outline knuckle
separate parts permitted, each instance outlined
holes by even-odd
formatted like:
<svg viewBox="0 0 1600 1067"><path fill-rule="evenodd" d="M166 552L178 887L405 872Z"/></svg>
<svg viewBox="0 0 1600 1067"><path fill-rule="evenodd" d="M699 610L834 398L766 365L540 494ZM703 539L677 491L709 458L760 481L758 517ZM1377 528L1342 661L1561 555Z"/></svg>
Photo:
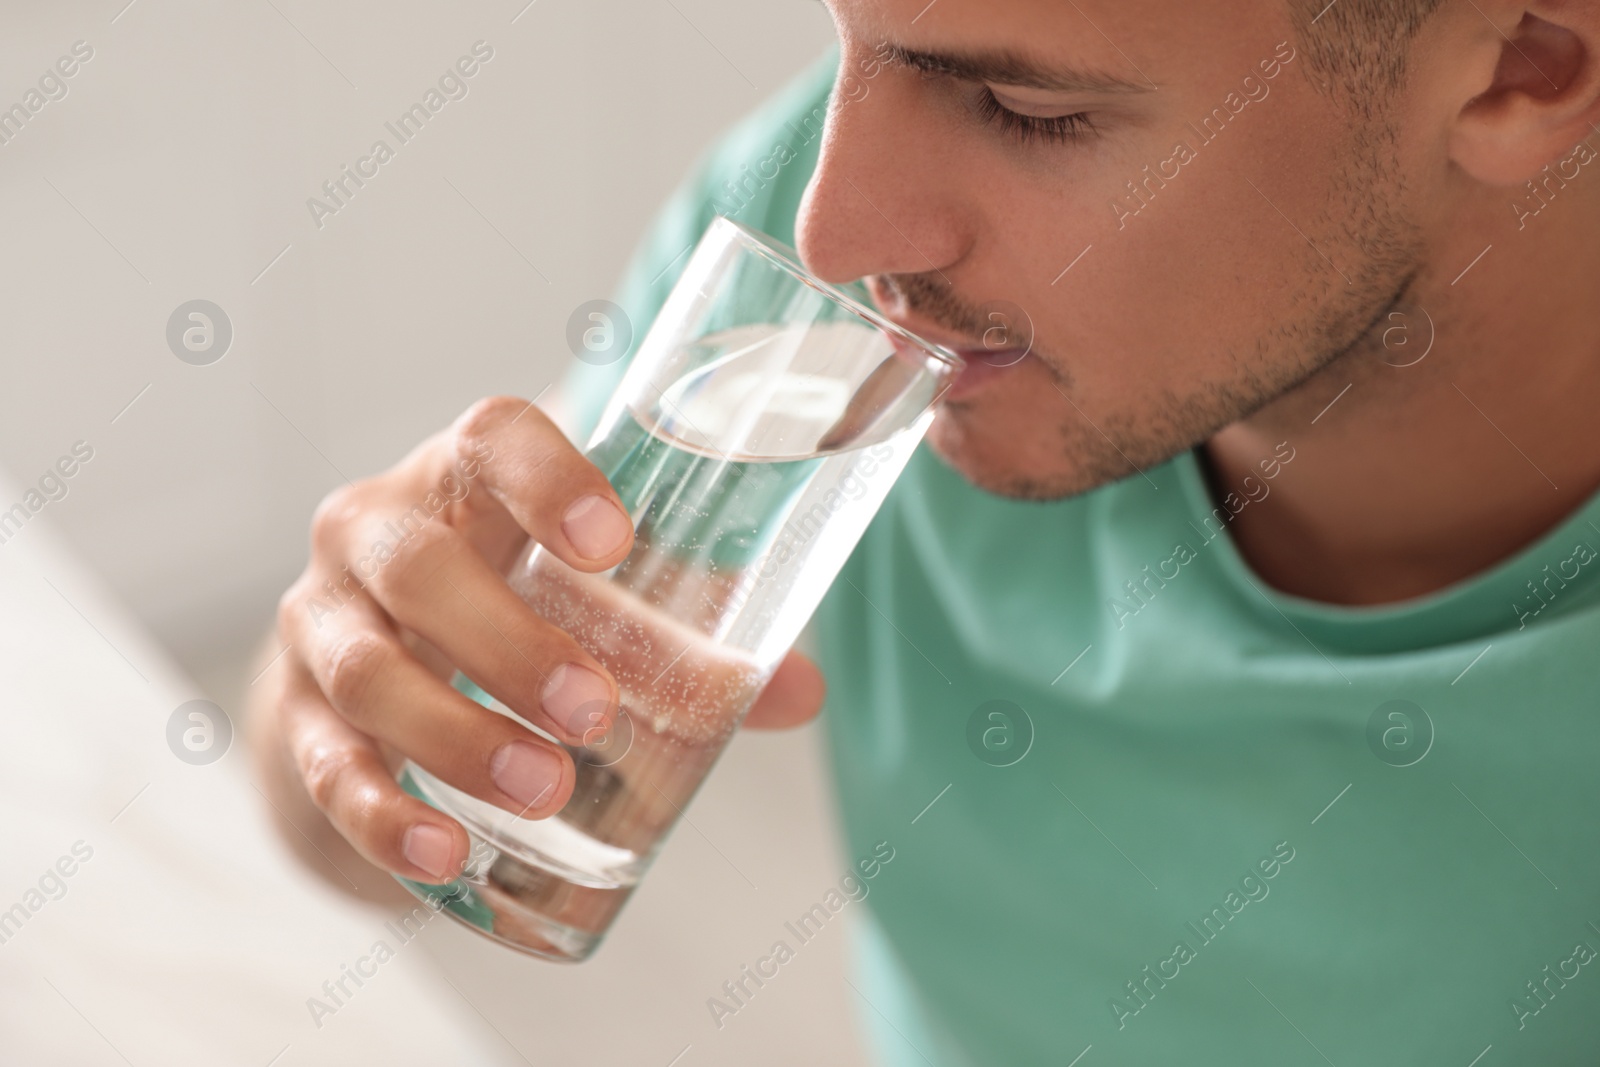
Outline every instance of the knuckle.
<svg viewBox="0 0 1600 1067"><path fill-rule="evenodd" d="M302 760L301 775L306 792L316 806L325 813L332 811L338 800L343 776L351 765L349 754L345 750L328 747L318 747L305 754Z"/></svg>
<svg viewBox="0 0 1600 1067"><path fill-rule="evenodd" d="M466 548L466 540L450 526L438 521L429 521L423 523L393 548L389 564L372 580L383 598L392 604L407 601L418 596L434 577Z"/></svg>
<svg viewBox="0 0 1600 1067"><path fill-rule="evenodd" d="M376 680L395 663L396 649L388 639L371 631L359 631L343 635L329 650L326 661L324 687L326 695L333 706L352 719L359 719L367 704L367 696Z"/></svg>
<svg viewBox="0 0 1600 1067"><path fill-rule="evenodd" d="M524 477L529 486L538 486L543 493L568 488L565 482L582 479L584 463L575 449L558 444L552 444L541 448L528 458L524 471Z"/></svg>
<svg viewBox="0 0 1600 1067"><path fill-rule="evenodd" d="M592 659L580 643L557 623L530 611L525 616L520 613L505 625L506 640L501 647L511 646L506 653L507 662L522 675L530 661L539 665L542 675L531 679L530 683L542 687L548 674L569 663L593 663ZM561 620L570 626L572 620ZM602 667L598 673L606 674Z"/></svg>
<svg viewBox="0 0 1600 1067"><path fill-rule="evenodd" d="M532 506L554 512L565 506L569 499L588 493L607 493L610 488L602 473L576 448L557 432L553 432L537 448L526 454L518 472L520 486L527 502Z"/></svg>
<svg viewBox="0 0 1600 1067"><path fill-rule="evenodd" d="M334 548L341 543L345 532L351 526L362 507L364 495L356 485L344 485L331 490L319 503L313 514L311 522L311 541L314 548L326 551Z"/></svg>
<svg viewBox="0 0 1600 1067"><path fill-rule="evenodd" d="M503 394L480 399L470 406L454 423L453 434L457 455L462 458L479 453L484 446L492 447L493 441L505 427L525 412L527 418L543 418L543 414L525 400Z"/></svg>
<svg viewBox="0 0 1600 1067"><path fill-rule="evenodd" d="M297 582L284 591L277 600L275 616L277 635L280 640L289 641L294 633L292 613L296 610L295 605L299 604L299 583Z"/></svg>
<svg viewBox="0 0 1600 1067"><path fill-rule="evenodd" d="M309 576L303 576L286 589L277 602L275 618L279 639L287 643L295 643L297 636L301 631L308 604L313 594Z"/></svg>

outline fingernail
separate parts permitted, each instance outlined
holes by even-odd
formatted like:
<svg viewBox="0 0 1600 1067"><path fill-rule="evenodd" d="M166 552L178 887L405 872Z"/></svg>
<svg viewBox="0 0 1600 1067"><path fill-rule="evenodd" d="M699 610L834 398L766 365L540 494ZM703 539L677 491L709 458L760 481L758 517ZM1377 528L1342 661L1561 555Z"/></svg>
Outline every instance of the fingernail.
<svg viewBox="0 0 1600 1067"><path fill-rule="evenodd" d="M562 528L568 540L585 559L600 559L609 556L625 545L633 533L631 521L608 498L598 495L588 495L570 505L563 518Z"/></svg>
<svg viewBox="0 0 1600 1067"><path fill-rule="evenodd" d="M518 803L531 807L547 795L553 793L559 782L562 768L560 758L553 753L526 742L514 741L504 745L494 753L491 763L491 778L500 789Z"/></svg>
<svg viewBox="0 0 1600 1067"><path fill-rule="evenodd" d="M433 824L422 823L413 826L406 833L403 840L403 853L407 861L426 872L437 880L442 880L447 874L453 849L452 837L449 832Z"/></svg>
<svg viewBox="0 0 1600 1067"><path fill-rule="evenodd" d="M552 720L564 727L570 736L582 736L603 727L611 698L611 688L603 678L590 669L574 664L564 664L553 671L541 695L542 707Z"/></svg>

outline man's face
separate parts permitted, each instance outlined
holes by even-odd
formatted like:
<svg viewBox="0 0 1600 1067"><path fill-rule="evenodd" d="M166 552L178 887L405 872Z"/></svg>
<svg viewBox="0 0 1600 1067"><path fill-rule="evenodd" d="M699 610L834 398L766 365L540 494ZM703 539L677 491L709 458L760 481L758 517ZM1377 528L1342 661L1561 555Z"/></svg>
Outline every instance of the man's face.
<svg viewBox="0 0 1600 1067"><path fill-rule="evenodd" d="M1077 493L1160 462L1256 411L1345 353L1353 359L1419 270L1423 254L1413 201L1427 191L1402 187L1394 175L1431 161L1440 140L1409 136L1386 118L1360 123L1328 96L1315 92L1284 0L934 0L829 0L842 42L841 72L821 156L798 219L798 248L813 271L838 282L866 276L880 307L908 328L963 351L974 366L948 395L929 439L936 451L977 486L1007 495L1050 498ZM1423 141L1409 161L1401 155L1408 141Z"/></svg>

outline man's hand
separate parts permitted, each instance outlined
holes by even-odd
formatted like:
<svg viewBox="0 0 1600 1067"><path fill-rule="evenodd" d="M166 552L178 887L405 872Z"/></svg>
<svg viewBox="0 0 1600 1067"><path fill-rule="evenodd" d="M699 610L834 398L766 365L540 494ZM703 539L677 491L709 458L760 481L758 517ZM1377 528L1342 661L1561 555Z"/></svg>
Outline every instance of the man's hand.
<svg viewBox="0 0 1600 1067"><path fill-rule="evenodd" d="M481 401L390 470L329 494L312 519L310 564L280 600L277 631L288 650L260 683L249 718L258 771L273 807L308 841L346 876L348 867L329 854L329 825L371 864L409 878L437 884L457 874L467 857L468 837L457 822L402 791L393 775L405 756L456 788L525 818L544 818L562 809L574 785L574 766L565 749L456 692L447 682L457 667L526 721L573 745L612 723L619 695L615 681L571 636L541 619L502 578L530 536L571 568L601 572L625 559L634 541L631 523L609 483L538 409L518 398L498 397ZM775 729L814 718L822 703L823 679L810 661L792 652L779 667L749 715L746 725Z"/></svg>

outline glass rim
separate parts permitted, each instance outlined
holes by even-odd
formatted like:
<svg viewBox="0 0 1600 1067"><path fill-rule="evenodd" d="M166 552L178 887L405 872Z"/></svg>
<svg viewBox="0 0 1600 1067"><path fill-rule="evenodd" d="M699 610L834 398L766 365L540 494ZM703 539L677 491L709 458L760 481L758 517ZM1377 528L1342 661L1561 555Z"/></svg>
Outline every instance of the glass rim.
<svg viewBox="0 0 1600 1067"><path fill-rule="evenodd" d="M799 262L798 252L789 245L726 216L714 215L711 226L729 226L742 245L756 252L805 285L817 291L878 328L914 346L948 367L958 371L966 362L952 350L923 338L888 319L880 312L852 296L842 288L817 278Z"/></svg>

